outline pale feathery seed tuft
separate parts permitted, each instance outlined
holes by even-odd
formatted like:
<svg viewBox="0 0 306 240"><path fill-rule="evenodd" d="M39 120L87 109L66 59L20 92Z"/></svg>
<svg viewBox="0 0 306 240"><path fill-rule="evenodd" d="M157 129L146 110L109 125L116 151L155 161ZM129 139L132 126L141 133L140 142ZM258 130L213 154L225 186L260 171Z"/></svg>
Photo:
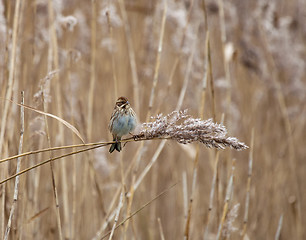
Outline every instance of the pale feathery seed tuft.
<svg viewBox="0 0 306 240"><path fill-rule="evenodd" d="M134 135L135 139L155 139L153 138L170 139L175 140L180 143L185 144L195 142L199 142L203 143L206 147L210 148L225 149L227 146L236 150L243 150L249 148L245 143L239 142L237 138L231 137L226 136L227 132L226 128L222 124L214 123L212 119L204 120L187 115L187 111L185 110L183 111L175 111L165 116L162 114L157 115L156 117L151 117L155 121L144 123L142 124L140 134Z"/></svg>

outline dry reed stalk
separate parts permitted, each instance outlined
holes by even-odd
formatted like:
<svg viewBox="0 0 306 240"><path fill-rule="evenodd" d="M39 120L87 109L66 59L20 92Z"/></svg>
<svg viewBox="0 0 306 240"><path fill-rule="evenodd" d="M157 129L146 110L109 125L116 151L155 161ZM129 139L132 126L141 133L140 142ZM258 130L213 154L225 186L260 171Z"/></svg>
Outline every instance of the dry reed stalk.
<svg viewBox="0 0 306 240"><path fill-rule="evenodd" d="M53 69L59 69L59 62L58 49L57 36L55 26L55 22L54 11L53 2L52 0L48 0L48 9L49 29L49 36L51 40L51 44L49 44L49 58L50 60L48 66L48 72L49 72ZM56 90L56 103L58 115L61 119L63 115L62 112L62 95L60 89L61 89L58 74L59 73L55 72L54 77L55 84ZM61 141L63 138L63 129L61 125L58 125L59 129L59 134ZM51 67L54 66L54 68Z"/></svg>
<svg viewBox="0 0 306 240"><path fill-rule="evenodd" d="M12 44L10 57L9 62L9 72L7 89L5 97L7 99L11 99L12 95L14 82L15 68L16 59L17 45L18 26L20 15L21 0L16 0L15 5L12 36ZM9 109L9 104L6 100L4 107L4 110L2 114L1 126L0 135L0 157L2 154L2 148L4 144L4 138L5 130L7 122L7 118ZM10 48L7 45L8 49Z"/></svg>
<svg viewBox="0 0 306 240"><path fill-rule="evenodd" d="M34 202L32 208L33 206L33 212L37 212L39 209L39 201L41 194L39 190L39 187L41 183L40 179L41 175L41 168L37 168L33 177L31 178L29 175L29 179L32 183L34 193L33 200ZM38 222L33 227L33 231L35 231L39 232L40 227ZM38 154L36 159L40 159L42 155L43 154ZM40 141L39 145L43 146L43 141ZM33 164L34 164L34 159L32 160ZM28 167L31 164L27 164Z"/></svg>
<svg viewBox="0 0 306 240"><path fill-rule="evenodd" d="M242 234L241 235L243 240L246 234L247 227L248 221L248 216L250 197L250 191L252 174L253 162L254 141L254 128L252 128L251 137L250 151L249 156L248 175L247 186L246 193L245 206L245 210L244 217Z"/></svg>
<svg viewBox="0 0 306 240"><path fill-rule="evenodd" d="M130 219L132 230L134 240L135 239L139 239L139 236L138 238L137 234L134 221L133 222L133 218L131 218L131 221Z"/></svg>
<svg viewBox="0 0 306 240"><path fill-rule="evenodd" d="M19 189L19 176L17 176L15 182L14 193L13 202L11 208L7 225L4 238L6 240L8 239L10 231L13 218L15 210L15 208L17 204ZM19 110L21 111L20 116L20 122L21 126L20 133L19 147L18 152L21 153L23 148L24 127L24 109L23 107ZM21 160L19 157L17 161L16 173L19 173L21 168ZM21 94L21 104L24 104L24 91L22 91Z"/></svg>
<svg viewBox="0 0 306 240"><path fill-rule="evenodd" d="M51 40L51 44L49 46L49 51L50 55L49 56L51 61L49 62L48 67L48 72L49 72L53 69L59 69L59 64L58 47L57 36L55 26L55 22L54 11L53 2L52 0L48 0L48 10L49 30L49 36ZM54 78L56 90L57 97L56 99L58 115L61 119L63 115L62 112L62 95L60 89L60 85L58 75L58 73L55 73ZM59 131L60 139L64 138L63 137L63 129L61 125L59 125ZM54 66L53 68L51 67Z"/></svg>
<svg viewBox="0 0 306 240"><path fill-rule="evenodd" d="M75 155L72 155L73 160L72 171L72 210L71 215L72 213L71 222L71 233L70 235L71 239L75 239L76 237L76 229L78 229L77 226L77 216L76 212L77 206L77 198L78 200L77 193L77 169L78 171ZM74 148L73 151L75 151Z"/></svg>
<svg viewBox="0 0 306 240"><path fill-rule="evenodd" d="M149 106L146 117L146 122L148 121L150 116L154 101L155 91L157 85L159 73L161 55L163 48L163 40L164 36L166 19L167 9L167 1L163 0L164 2L164 7L161 25L158 45L158 49L156 58L154 74L150 97L149 102ZM137 171L139 166L138 166L140 161L141 155L134 156L138 159L139 159L136 163L135 168L133 172L131 187L129 192L130 192L127 210L127 216L130 215L134 194L134 183L135 185ZM128 228L129 222L125 225L124 237L126 234ZM144 142L143 141L139 147L141 150L144 146ZM137 151L139 154L143 152Z"/></svg>
<svg viewBox="0 0 306 240"><path fill-rule="evenodd" d="M6 185L8 184L3 184L2 188L1 189L1 197L2 201L1 202L1 210L2 208L1 215L1 233L0 231L2 237L3 235L4 237L5 229L6 216L5 213L6 205L7 189ZM5 163L1 168L0 176L4 178L6 178L9 172L9 164L7 163ZM4 149L5 150L4 155L8 153L7 148L7 144Z"/></svg>
<svg viewBox="0 0 306 240"><path fill-rule="evenodd" d="M151 116L151 113L154 101L155 94L155 90L157 85L159 73L160 63L161 55L163 48L163 40L164 36L166 19L167 11L167 0L163 0L164 4L164 8L161 25L160 31L160 35L158 45L158 49L156 59L154 74L153 81L153 85L152 85L150 97L149 102L149 106L146 117L146 121L148 121L150 116Z"/></svg>
<svg viewBox="0 0 306 240"><path fill-rule="evenodd" d="M82 173L81 184L80 182L81 188L81 193L78 194L78 198L80 199L80 202L84 204L89 195L88 192L88 190L86 188L91 185L94 181L92 181L92 175L91 166L90 162L86 162L83 166ZM93 205L94 203L94 199L92 198L88 199L91 200L90 204ZM97 220L97 219L93 219L92 224L94 226ZM92 218L96 218L96 212L94 212ZM88 155L86 155L86 159L88 159Z"/></svg>
<svg viewBox="0 0 306 240"><path fill-rule="evenodd" d="M76 239L76 235L77 223L77 213L76 215L77 209L77 174L78 170L77 165L77 160L75 155L72 155L73 164L72 165L72 205L70 231L70 238L72 239ZM67 78L71 84L72 79L71 78L71 62L69 61L68 75ZM71 111L71 122L73 126L74 124L74 119L73 117L75 113L74 112L74 107L72 106L70 107ZM71 135L73 144L77 141L74 134ZM71 91L70 93L70 98L71 96L70 103L74 102L73 101L73 97ZM74 147L72 149L73 152L76 151Z"/></svg>
<svg viewBox="0 0 306 240"><path fill-rule="evenodd" d="M17 226L18 230L15 236L20 239L23 237L24 233L24 228L23 224L20 224L19 219L25 219L25 213L26 211L24 205L25 207L25 201L19 201L18 208L17 206L17 202L19 191L18 189L16 193L14 188L14 199L16 199L16 205L17 209L16 213L14 214L18 217L16 218L15 219L15 226ZM24 141L25 123L24 108L20 110L21 114L20 119L21 127L19 147L18 152L22 152L23 150ZM27 197L24 190L26 185L26 181L24 181L26 180L20 181L19 187L16 188L23 189L21 193L24 198L27 199ZM21 168L21 159L19 159L19 162L17 159L17 168L19 167L19 172ZM24 91L21 91L21 102L24 102ZM16 180L15 185L17 181L17 177ZM15 192L16 194L16 198L15 197ZM16 170L17 173L17 169Z"/></svg>
<svg viewBox="0 0 306 240"><path fill-rule="evenodd" d="M104 222L103 220L103 223L101 227L94 237L93 236L92 240L99 240L104 238L102 237L104 236L105 239L110 233L109 231L107 234L102 235L105 230L109 225L111 221L115 218L116 210L117 209L113 210L107 218L106 217Z"/></svg>
<svg viewBox="0 0 306 240"><path fill-rule="evenodd" d="M32 186L34 194L33 195L33 200L32 211L35 212L40 211L40 204L41 193L39 189L39 186L44 183L42 183L41 176L42 169L41 168L37 168L34 175L32 176L28 176L29 181L33 184L29 185ZM46 77L40 80L40 90L43 90L48 94L49 91L50 93L50 83L51 79L53 76L53 74L49 72ZM36 160L41 159L44 155L43 156L43 152L38 152L38 154L32 158L26 161L28 163L23 167L28 167L38 162L34 160ZM44 135L39 136L40 140L38 145L38 149L43 149L45 142L44 143L45 135ZM39 222L34 222L32 230L34 232L38 232L41 228ZM46 104L44 105L45 109L47 109L48 105ZM28 156L26 152L24 156ZM43 91L42 92L42 100L43 98ZM24 163L26 159L27 158L24 158ZM42 126L43 129L46 126ZM46 119L44 119L45 123Z"/></svg>
<svg viewBox="0 0 306 240"><path fill-rule="evenodd" d="M4 68L5 69L3 73L4 77L8 77L7 85L2 87L4 92L6 90L5 96L10 99L12 96L13 87L14 83L15 67L17 47L18 23L19 21L21 0L16 0L15 5L13 21L12 38L11 42L9 36L9 31L6 32L6 49L4 61L8 68ZM8 102L6 102L4 106L4 110L2 114L0 134L0 156L5 156L2 152L2 148L6 145L4 142L4 136L6 128L7 119L9 108ZM6 205L5 207L6 200L5 202L6 190L4 185L1 192L2 197L1 207L3 210L1 216L1 236L4 236L5 222L5 214ZM8 7L7 12L7 19L10 19L11 7L11 1L8 1L7 6ZM8 169L8 164L5 164L5 165L1 171L4 173L0 175L5 177L6 173ZM9 57L8 49L12 49ZM12 45L11 48L9 46L10 42ZM7 69L9 70L7 74Z"/></svg>
<svg viewBox="0 0 306 240"><path fill-rule="evenodd" d="M196 186L196 181L198 168L199 152L199 148L200 150L199 144L197 144L196 149L196 153L194 161L193 172L193 176L192 187L189 202L189 208L185 229L185 236L188 240L189 236L189 230L191 218L191 213L194 195L195 188ZM201 99L199 107L199 115L202 120L204 117L204 113L205 99L207 82L208 70L207 72L208 58L207 56L206 59L204 69L204 74L202 82ZM208 48L208 43L209 35L207 30L206 41L206 53Z"/></svg>
<svg viewBox="0 0 306 240"><path fill-rule="evenodd" d="M234 177L235 163L235 159L233 159L232 164L232 170L230 178L227 186L225 199L224 203L222 216L221 220L219 224L218 232L216 238L218 240L221 238L222 230L225 222L229 207L231 198L232 197L233 187Z"/></svg>
<svg viewBox="0 0 306 240"><path fill-rule="evenodd" d="M196 182L197 173L198 161L198 156L199 152L197 150L196 155L194 160L193 173L193 178L191 192L189 202L188 212L187 219L185 226L184 239L186 239L188 240L190 235L190 224L192 212L192 207L194 195L194 193ZM194 40L194 45L192 49L192 52L187 65L187 69L191 69L189 71L191 71L192 63L194 54L196 47L196 40ZM178 104L182 105L183 100L184 96L181 97L181 94L179 100ZM196 28L197 29L196 31L198 34L199 27L199 23ZM187 88L188 81L186 81L186 86L182 86L186 88ZM186 71L186 75L188 72L188 71ZM187 76L188 75L184 76L187 77ZM189 75L188 78L189 80Z"/></svg>
<svg viewBox="0 0 306 240"><path fill-rule="evenodd" d="M213 202L215 193L216 185L218 184L217 181L218 170L219 158L219 151L217 151L215 156L215 160L213 176L211 189L210 194L208 211L206 223L206 226L204 234L204 240L207 239L210 233L211 221L211 216L213 208ZM218 204L217 205L217 211L218 209ZM217 202L218 203L218 199Z"/></svg>
<svg viewBox="0 0 306 240"><path fill-rule="evenodd" d="M124 197L123 199L124 193L124 189L122 185L122 190L121 192L119 201L118 206L116 212L114 223L109 237L109 240L111 240L113 236L114 232L116 228L117 223L119 218L120 211L123 205Z"/></svg>
<svg viewBox="0 0 306 240"><path fill-rule="evenodd" d="M113 212L112 210L116 200L117 199L119 195L121 190L121 186L119 187L118 187L117 191L114 195L113 199L109 207L108 212L108 213L103 221L102 221L103 223L100 228L99 230L92 239L93 240L101 239L101 236L103 232L106 228L115 215L116 209ZM136 163L138 159L135 157L134 157L131 163L127 169L124 175L124 181L130 173L133 167ZM136 153L135 156L141 156L143 154L139 153ZM131 218L127 218L124 222L128 221ZM138 151L140 151L143 149L139 148L138 147ZM108 234L104 235L104 238L110 233L110 231ZM128 196L130 193L125 194Z"/></svg>
<svg viewBox="0 0 306 240"><path fill-rule="evenodd" d="M279 240L280 238L282 226L283 220L283 214L282 214L279 220L278 226L277 229L275 236L274 240L275 238L275 240Z"/></svg>
<svg viewBox="0 0 306 240"><path fill-rule="evenodd" d="M86 159L90 159L86 162L86 165L88 165L88 169L87 169L89 176L89 178L93 184L94 187L96 191L98 198L98 202L99 208L102 212L103 215L106 215L102 193L95 169L93 161L92 152L90 152L86 151L87 156ZM92 224L95 225L100 221L98 218L98 212L95 212L96 216L94 216L95 223L94 220ZM87 196L85 189L83 192L84 195L83 196L85 200ZM86 183L87 181L88 180L84 180L83 183ZM87 179L87 176L85 172L86 177ZM92 185L91 183L90 185Z"/></svg>
<svg viewBox="0 0 306 240"><path fill-rule="evenodd" d="M124 191L125 192L127 191L125 179L124 170L125 169L124 166L123 161L123 157L121 153L119 157L120 159L120 166L121 182L122 188Z"/></svg>
<svg viewBox="0 0 306 240"><path fill-rule="evenodd" d="M201 101L199 107L199 117L202 119L204 119L204 115L205 101L207 85L208 73L208 65L209 63L208 54L206 54L204 69L204 75L202 81ZM206 33L205 48L205 52L208 53L209 43L209 33L207 29Z"/></svg>
<svg viewBox="0 0 306 240"><path fill-rule="evenodd" d="M127 198L127 207L126 214L127 216L130 215L131 211L134 194L135 190L136 190L135 187L136 174L138 171L139 164L142 154L141 148L142 150L143 148L143 144L141 144L139 148L140 151L137 151L138 155L134 155L136 156L134 157L136 161L135 164L133 171L131 187L130 186L129 194L126 194ZM129 224L129 220L125 226L124 231L124 240L126 240L126 235L128 228Z"/></svg>
<svg viewBox="0 0 306 240"><path fill-rule="evenodd" d="M115 210L113 210L115 203L121 191L121 187L122 186L118 187L116 192L113 196L113 198L108 208L108 212L105 217L103 221L102 221L103 223L95 235L96 236L92 239L95 240L100 239L101 236L112 219L114 218L115 214ZM133 167L138 158L134 157L132 161L129 165L125 173L124 174L124 178L123 182L125 182ZM142 154L136 152L135 156L138 156ZM138 147L138 151L141 151L140 147L139 149Z"/></svg>
<svg viewBox="0 0 306 240"><path fill-rule="evenodd" d="M0 163L3 163L11 160L16 159L19 157L23 157L40 153L51 151L67 149L74 148L84 147L91 146L104 145L108 145L114 143L113 141L108 141L110 142L99 142L83 144L76 144L64 146L54 147L31 151L20 154L15 155L10 157L4 158L0 160ZM135 141L133 138L133 137L130 138L122 139L121 142L130 142ZM149 140L155 140L153 139L146 139ZM143 140L147 140L145 139L140 139Z"/></svg>
<svg viewBox="0 0 306 240"><path fill-rule="evenodd" d="M204 16L205 28L206 34L208 30L208 22L207 13L207 9L205 0L202 0L203 15Z"/></svg>
<svg viewBox="0 0 306 240"><path fill-rule="evenodd" d="M207 17L206 7L205 0L203 0L202 5L203 3L203 10L205 22L206 36L205 51L207 54L206 53L205 70L205 74L203 78L202 95L201 101L201 105L203 106L200 110L200 116L203 120L204 116L204 113L205 99L207 82L209 70L208 64L212 65L209 62L209 56L208 58L209 52L209 35ZM217 172L218 160L219 152L217 152L216 155L215 163L214 174L210 196L210 200L209 204L208 213L206 224L206 229L204 233L204 239L207 239L207 235L210 229L209 228L211 210L212 210L214 191ZM197 148L197 152L199 148L199 146L198 145Z"/></svg>
<svg viewBox="0 0 306 240"><path fill-rule="evenodd" d="M183 200L184 218L188 219L187 218L188 210L188 190L187 179L187 175L186 171L183 171L182 176L182 186Z"/></svg>
<svg viewBox="0 0 306 240"><path fill-rule="evenodd" d="M62 118L59 117L55 115L51 114L47 112L41 111L30 106L26 105L22 105L16 102L9 99L4 98L0 97L1 100L5 100L21 107L22 106L25 108L33 111L43 115L46 116L56 119L59 123L61 123L67 127L74 132L83 143L85 143L81 136L81 135L77 129L69 123ZM57 71L53 71L52 74L56 72ZM49 73L47 76L50 74L50 71Z"/></svg>
<svg viewBox="0 0 306 240"><path fill-rule="evenodd" d="M284 118L286 134L289 140L289 155L290 169L292 173L293 174L290 174L294 179L295 184L294 184L297 197L298 198L297 203L297 208L298 210L296 216L296 228L298 239L302 239L303 237L303 232L302 215L301 217L302 209L301 204L302 200L301 191L301 186L300 182L298 178L297 169L297 165L295 155L296 150L295 149L295 145L293 137L293 133L291 125L289 118L287 109L284 96L281 90L281 88L275 77L273 77L274 83L276 85L278 102L279 102L283 118Z"/></svg>
<svg viewBox="0 0 306 240"><path fill-rule="evenodd" d="M113 49L112 48L111 54L112 72L114 87L114 96L117 97L118 95L118 82L116 74L116 67L114 53ZM109 36L112 43L113 43L114 39L113 38L113 29L111 23L109 14L110 14L108 10L106 13L106 14L108 26ZM112 100L115 101L115 99Z"/></svg>
<svg viewBox="0 0 306 240"><path fill-rule="evenodd" d="M151 191L151 197L155 196L157 194L158 190L158 186L160 170L160 167L157 163L155 167L156 168L153 168L150 181L151 185L150 187ZM149 211L151 212L149 213L151 224L152 222L152 227L149 231L149 236L153 239L155 239L157 236L157 232L156 232L152 230L156 228L156 224L159 223L155 220L157 219L156 214L158 211L157 206L158 205L154 204L150 207Z"/></svg>
<svg viewBox="0 0 306 240"><path fill-rule="evenodd" d="M229 60L228 62L225 55L225 51L227 42L226 30L225 23L224 9L224 5L223 0L218 0L219 12L220 29L221 33L222 53L223 62L224 66L225 75L228 86L227 90L227 94L226 98L227 106L226 108L228 112L226 112L227 117L229 117L232 115L228 114L231 108L231 78L230 73Z"/></svg>
<svg viewBox="0 0 306 240"><path fill-rule="evenodd" d="M230 64L231 58L229 58L226 54L226 50L228 46L226 32L225 19L224 8L224 4L223 0L218 0L219 14L220 30L221 34L222 54L223 65L225 74L225 78L227 83L226 100L226 111L225 111L227 119L227 123L228 123L230 127L232 125L231 121L232 117L232 113L231 115L230 112L232 108L232 95L231 97L232 91L232 87L230 71ZM228 154L228 158L230 161L231 157L231 152L229 152ZM217 191L219 197L218 185L219 186L217 183ZM227 162L224 162L225 167L226 169Z"/></svg>
<svg viewBox="0 0 306 240"><path fill-rule="evenodd" d="M6 29L5 49L4 58L4 66L9 66L9 62L10 58L9 53L10 46L9 46L11 42L10 31L7 31ZM4 96L6 93L8 83L7 81L3 81L4 79L8 79L9 69L8 67L5 67L2 72L2 82L3 84L1 90L1 96ZM10 15L11 15L12 2L8 0L7 5L7 11L6 13L7 25L9 25L9 21L11 17ZM1 150L0 153L1 155Z"/></svg>
<svg viewBox="0 0 306 240"><path fill-rule="evenodd" d="M222 203L221 204L222 198L222 192L223 187L220 187L222 183L221 182L220 180L221 176L221 170L218 168L221 168L219 164L219 156L220 152L215 150L215 160L217 165L216 174L216 216L217 222L219 222L219 219L221 215L221 209L220 207ZM221 124L223 124L225 120L225 115L226 114L222 113L221 118ZM225 188L226 184L226 182L224 185Z"/></svg>
<svg viewBox="0 0 306 240"><path fill-rule="evenodd" d="M163 228L162 227L160 218L156 219L158 220L159 229L160 235L161 240L165 240L165 237L163 232Z"/></svg>
<svg viewBox="0 0 306 240"><path fill-rule="evenodd" d="M63 238L62 233L61 218L60 214L59 205L58 193L55 180L55 176L53 168L53 164L51 160L50 162L51 180L53 189L53 193L55 202L55 208L57 223L57 225L59 233L59 239L62 240ZM45 124L46 136L49 147L51 147L51 142L49 128L46 115L44 115ZM47 104L44 98L44 94L42 94L43 101L44 111L47 111ZM50 159L53 159L53 153L51 152L49 152Z"/></svg>
<svg viewBox="0 0 306 240"><path fill-rule="evenodd" d="M211 105L212 112L212 116L215 123L216 121L216 117L215 98L215 91L213 75L212 68L211 52L210 41L210 35L208 30L207 35L208 35L207 40L207 48L208 68L211 92L211 98L212 106ZM218 166L219 158L219 154L215 149L215 162L216 168L213 170L217 171L213 174L216 174L215 179L215 184L217 195L216 202L217 218L217 222L219 222L219 213L218 215L219 207L219 175ZM214 194L214 191L213 189L211 193ZM210 209L209 214L211 214L211 210ZM211 216L208 216L208 221L210 217ZM223 120L223 118L221 121L222 124Z"/></svg>
<svg viewBox="0 0 306 240"><path fill-rule="evenodd" d="M89 176L94 186L97 193L98 199L99 208L102 212L103 215L106 215L103 198L102 196L102 192L100 188L99 181L97 177L97 176L94 165L93 160L93 158L89 155L93 153L91 153L87 151L87 159L89 159L88 163L89 169ZM95 220L99 223L98 216L95 216ZM98 212L95 213L98 214Z"/></svg>
<svg viewBox="0 0 306 240"><path fill-rule="evenodd" d="M94 93L96 82L96 53L97 51L96 46L97 18L97 5L96 0L91 0L91 48L90 55L91 53L90 64L90 80L88 98L88 105L87 126L87 139L91 140L92 132L93 112L93 107Z"/></svg>
<svg viewBox="0 0 306 240"><path fill-rule="evenodd" d="M183 99L184 99L187 88L192 65L193 57L195 51L196 41L195 39L192 48L193 49L191 55L188 60L186 72L183 84L178 101L177 105L175 109L180 109L182 105ZM134 190L136 190L146 175L154 164L158 158L160 154L163 149L166 142L166 140L162 140L152 158L138 178L134 186ZM196 28L197 30L199 29L197 28Z"/></svg>
<svg viewBox="0 0 306 240"><path fill-rule="evenodd" d="M23 157L40 153L52 151L59 150L74 148L84 147L91 146L95 146L103 144L110 144L114 142L96 142L96 143L78 144L69 145L65 146L54 147L37 150L27 152L9 157L5 158L0 160L0 164L1 163L15 159L21 157ZM129 139L129 141L132 141L132 139Z"/></svg>
<svg viewBox="0 0 306 240"><path fill-rule="evenodd" d="M0 185L1 185L6 182L16 177L25 173L38 167L54 161L65 157L80 153L91 150L98 148L102 146L107 146L105 145L99 145L89 148L80 150L66 154L59 156L51 158L48 159L33 166L25 169L21 171L17 174L14 174L7 178L1 181L0 180Z"/></svg>
<svg viewBox="0 0 306 240"><path fill-rule="evenodd" d="M169 92L173 82L174 75L178 66L179 63L183 55L182 51L180 51L178 57L176 58L170 73L167 89L167 96ZM183 31L182 37L180 43L180 49L182 49L186 35L188 25L189 25L192 13L194 2L194 0L191 0L188 12L186 25L184 26Z"/></svg>
<svg viewBox="0 0 306 240"><path fill-rule="evenodd" d="M212 69L211 52L210 43L209 30L207 33L207 51L208 65L209 79L211 91L212 105L211 110L212 108L212 114L214 122L216 122L215 98L215 92L213 76Z"/></svg>
<svg viewBox="0 0 306 240"><path fill-rule="evenodd" d="M121 181L121 190L122 188L121 194L124 193L126 193L128 191L127 188L124 175L124 169L123 158L123 154L120 154L119 159L120 157L120 165ZM126 239L126 231L123 231L123 239ZM128 206L129 202L128 200L129 200L127 196L125 196L125 198ZM122 201L122 205L124 200L124 198ZM115 226L116 221L116 219L114 224ZM113 228L114 230L114 227Z"/></svg>
<svg viewBox="0 0 306 240"><path fill-rule="evenodd" d="M216 151L215 153L213 177L212 182L210 194L208 211L206 223L206 226L204 234L204 240L207 239L208 239L208 234L210 234L211 218L211 216L213 208L213 203L215 192L216 191L217 192L216 205L215 209L216 207L217 222L219 222L219 211L218 213L219 207L219 200L218 196L219 186L218 188L219 180L219 173L218 169L219 163L219 159L220 151ZM221 123L222 124L224 120L224 114L222 114Z"/></svg>
<svg viewBox="0 0 306 240"><path fill-rule="evenodd" d="M3 186L1 190L1 201L0 206L2 210L1 212L0 219L1 219L0 232L1 235L0 236L4 236L4 235L5 230L4 232L5 226L4 228L5 217L4 210L6 206L5 204L6 202L5 200L6 192L5 190L6 188L4 183ZM7 168L6 166L3 166L1 171L0 174L1 178L6 176L5 175L1 173L5 171L3 170ZM6 163L5 165L7 165ZM5 176L2 176L3 175Z"/></svg>
<svg viewBox="0 0 306 240"><path fill-rule="evenodd" d="M137 151L138 155L135 155L134 158L136 160L135 165L133 170L132 181L131 186L129 192L131 194L127 195L129 194L126 195L128 199L127 200L127 207L126 214L127 216L130 215L131 211L132 205L135 189L134 184L135 186L136 174L138 172L139 162L142 155L142 153L141 149L143 149L143 144L141 144L139 148L139 151ZM128 229L129 223L129 221L128 221L124 228L124 240L126 239L126 234Z"/></svg>
<svg viewBox="0 0 306 240"><path fill-rule="evenodd" d="M153 165L155 161L156 161L166 142L164 139L159 145L150 162L145 169L138 179L136 183L137 185L138 186L142 180L142 179L150 169ZM179 62L182 55L182 52L180 52L178 57L177 57L173 66L170 74L168 83L167 87L166 96L168 96L168 94L172 85L173 80L175 72ZM189 8L188 17L186 25L184 27L182 38L180 44L181 48L182 48L184 41L188 25L190 21L194 1L192 0L190 5ZM182 87L181 92L185 91L187 90L183 88ZM189 79L185 78L184 82Z"/></svg>
<svg viewBox="0 0 306 240"><path fill-rule="evenodd" d="M121 13L123 19L123 23L124 27L128 50L129 60L130 65L132 74L133 91L134 105L134 109L136 113L138 113L140 109L139 86L139 82L138 78L136 60L135 53L133 45L130 27L127 14L125 7L124 1L123 0L119 0L119 5Z"/></svg>
<svg viewBox="0 0 306 240"><path fill-rule="evenodd" d="M52 0L48 0L48 7L49 29L49 36L51 40L51 45L49 44L50 53L52 53L52 57L50 54L51 65L50 63L48 71L51 71L53 65L55 69L59 69L59 52L57 39L57 35L55 25L54 8ZM68 208L69 210L68 198L67 194L68 192L67 187L68 185L66 171L66 162L61 160L61 168L60 166L61 174L62 195L63 199L64 225L67 226L69 221L68 219L69 217ZM56 100L57 114L60 118L63 118L62 106L63 106L61 90L62 87L60 83L58 73L55 73L54 77L55 87ZM64 138L64 130L62 125L58 123L59 134L58 132L60 146L63 145L65 141ZM60 239L63 239L61 223L60 224L59 206L56 207L58 213L57 215L58 221L57 219L58 228L60 232L59 234ZM52 163L51 163L50 167L53 168ZM58 198L55 203L58 204ZM55 196L57 197L57 192Z"/></svg>
<svg viewBox="0 0 306 240"><path fill-rule="evenodd" d="M190 198L188 207L187 216L187 217L184 230L184 240L186 239L187 240L189 239L190 233L190 224L191 220L192 208L192 204L190 202L192 202L191 196Z"/></svg>
<svg viewBox="0 0 306 240"><path fill-rule="evenodd" d="M146 175L152 167L158 158L166 142L166 140L162 140L150 161L145 168L141 173L138 178L135 182L133 189L135 191L139 186L142 181ZM129 192L128 194L130 195L131 193Z"/></svg>
<svg viewBox="0 0 306 240"><path fill-rule="evenodd" d="M160 193L155 197L143 205L137 210L127 217L116 226L114 230L118 229L119 227L129 220L134 216L145 208L153 202L159 198L164 195L170 190L178 184L179 183L175 183ZM102 239L101 240L107 237L113 231L109 231L101 237L98 239Z"/></svg>
<svg viewBox="0 0 306 240"><path fill-rule="evenodd" d="M293 186L297 196L297 212L295 216L296 223L296 232L299 240L303 238L303 234L302 215L301 217L302 209L301 205L302 199L300 188L301 190L300 183L298 177L297 170L297 166L295 154L296 152L295 147L296 143L294 142L293 135L292 127L289 118L288 110L286 104L285 97L282 90L281 86L278 80L279 78L276 71L277 67L273 55L268 51L268 55L267 59L271 66L271 74L272 82L276 90L277 98L281 112L281 114L285 124L285 128L286 138L290 141L286 141L289 147L289 165L292 177L294 182ZM263 38L266 48L268 44L267 41L268 41L264 32L260 27L260 32L263 36Z"/></svg>
<svg viewBox="0 0 306 240"><path fill-rule="evenodd" d="M63 208L62 206L63 212L63 221L65 238L68 238L69 232L69 227L70 223L69 218L69 205L70 207L68 196L68 186L66 161L62 161L60 162L61 166L60 168L61 172L61 182L62 190ZM58 206L58 211L60 215L59 207L61 206ZM64 139L62 139L62 144L64 141ZM54 163L50 162L51 165Z"/></svg>

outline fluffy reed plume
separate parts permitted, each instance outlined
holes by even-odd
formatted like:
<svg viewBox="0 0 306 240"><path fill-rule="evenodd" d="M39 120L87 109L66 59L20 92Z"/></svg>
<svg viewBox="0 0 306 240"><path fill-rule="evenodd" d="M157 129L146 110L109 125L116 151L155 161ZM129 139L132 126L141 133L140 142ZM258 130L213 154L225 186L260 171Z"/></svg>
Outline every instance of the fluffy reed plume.
<svg viewBox="0 0 306 240"><path fill-rule="evenodd" d="M240 206L240 204L238 203L231 208L226 217L226 218L222 231L222 236L225 238L229 239L232 233L237 232L235 231L239 230L237 226L236 228L234 225L235 220L237 219Z"/></svg>
<svg viewBox="0 0 306 240"><path fill-rule="evenodd" d="M163 117L163 113L151 118L155 120L154 121L142 124L142 129L139 134L133 136L135 140L139 140L146 139L146 140L159 138L162 139L171 139L175 140L180 143L185 144L195 142L201 142L209 148L225 149L225 147L230 147L237 150L243 150L249 148L245 143L239 142L237 138L231 137L226 137L227 131L225 126L213 122L212 119L204 120L187 115L187 110L182 111L175 111Z"/></svg>

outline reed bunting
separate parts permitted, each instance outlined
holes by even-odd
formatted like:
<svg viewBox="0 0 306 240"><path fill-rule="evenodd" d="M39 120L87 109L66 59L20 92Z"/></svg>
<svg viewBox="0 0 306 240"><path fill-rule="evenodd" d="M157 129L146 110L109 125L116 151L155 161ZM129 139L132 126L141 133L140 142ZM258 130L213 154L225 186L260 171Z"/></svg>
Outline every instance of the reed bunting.
<svg viewBox="0 0 306 240"><path fill-rule="evenodd" d="M121 137L133 131L135 128L137 124L136 114L135 113L131 107L127 98L123 97L119 97L116 102L110 121L109 125L109 129L113 136L113 141L117 141L116 142L112 144L109 150L110 154L111 153L116 149L119 153L120 152L122 148L121 146L121 142L117 142L121 140Z"/></svg>

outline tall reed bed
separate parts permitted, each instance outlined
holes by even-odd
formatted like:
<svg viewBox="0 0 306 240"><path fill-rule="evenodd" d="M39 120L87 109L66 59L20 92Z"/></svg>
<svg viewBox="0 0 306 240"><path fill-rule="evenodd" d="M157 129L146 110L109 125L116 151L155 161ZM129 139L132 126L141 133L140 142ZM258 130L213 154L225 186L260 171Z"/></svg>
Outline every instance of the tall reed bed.
<svg viewBox="0 0 306 240"><path fill-rule="evenodd" d="M10 1L0 0L0 82L1 86L0 147L0 236L5 239L257 239L305 239L305 227L305 148L306 84L305 60L306 30L304 24L306 7L304 1L222 1L197 0L189 1L162 0L158 1L51 1ZM133 136L127 136L122 153L109 154L107 150L111 137L107 128L114 103L119 96L126 96L137 114L140 125Z"/></svg>

